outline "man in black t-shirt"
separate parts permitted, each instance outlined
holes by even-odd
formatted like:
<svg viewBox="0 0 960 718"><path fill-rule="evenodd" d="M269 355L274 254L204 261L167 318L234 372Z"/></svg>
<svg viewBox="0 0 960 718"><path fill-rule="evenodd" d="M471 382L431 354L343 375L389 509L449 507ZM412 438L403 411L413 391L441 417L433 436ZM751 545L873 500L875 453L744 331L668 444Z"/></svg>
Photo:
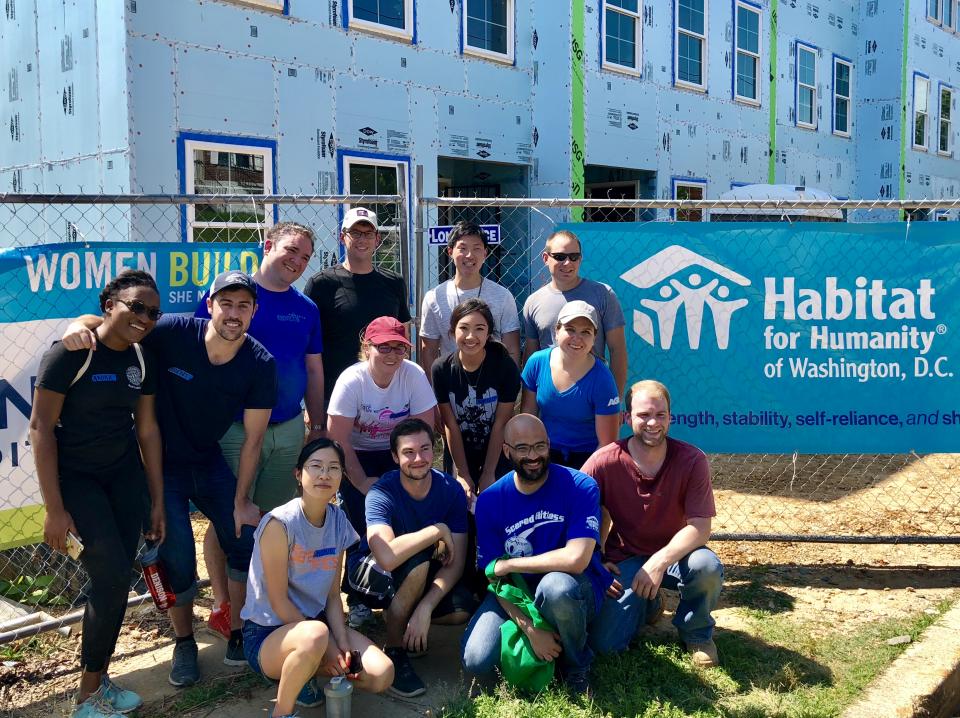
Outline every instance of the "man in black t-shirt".
<svg viewBox="0 0 960 718"><path fill-rule="evenodd" d="M374 268L373 258L380 239L376 214L369 209L357 207L346 212L341 227L340 240L346 249L343 263L323 270L308 280L304 293L314 301L319 309L323 339L323 362L325 385L325 396L328 402L337 379L342 371L357 361L362 330L374 319L381 316L391 316L405 324L411 320L403 278L394 273Z"/></svg>
<svg viewBox="0 0 960 718"><path fill-rule="evenodd" d="M169 611L177 639L169 682L176 686L190 685L198 681L197 648L192 629L192 603L197 591L195 547L189 513L190 501L211 520L228 561L228 587L234 612L231 618L231 637L224 662L230 665L245 665L240 628L239 612L245 601L246 577L253 546L253 531L260 519L259 509L248 499L263 439L276 396L276 367L274 359L259 342L245 334L256 307L257 284L247 275L233 270L219 275L211 286L208 304L211 320L179 316L162 318L143 342L155 356L158 370L157 417L163 440L164 502L168 529L159 553L177 601ZM226 463L218 442L241 411L245 432L236 478ZM92 329L99 325L101 318L87 314L68 328L63 344L71 349L89 348L96 342Z"/></svg>

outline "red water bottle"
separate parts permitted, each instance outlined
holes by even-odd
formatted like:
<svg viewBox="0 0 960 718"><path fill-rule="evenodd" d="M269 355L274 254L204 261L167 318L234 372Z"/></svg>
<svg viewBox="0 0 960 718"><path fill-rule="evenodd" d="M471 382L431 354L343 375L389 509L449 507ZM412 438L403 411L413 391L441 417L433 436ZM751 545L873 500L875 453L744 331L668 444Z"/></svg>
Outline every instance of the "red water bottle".
<svg viewBox="0 0 960 718"><path fill-rule="evenodd" d="M147 541L146 548L141 557L140 562L147 587L158 609L164 611L175 605L176 596L172 590L164 567L159 558L159 544Z"/></svg>

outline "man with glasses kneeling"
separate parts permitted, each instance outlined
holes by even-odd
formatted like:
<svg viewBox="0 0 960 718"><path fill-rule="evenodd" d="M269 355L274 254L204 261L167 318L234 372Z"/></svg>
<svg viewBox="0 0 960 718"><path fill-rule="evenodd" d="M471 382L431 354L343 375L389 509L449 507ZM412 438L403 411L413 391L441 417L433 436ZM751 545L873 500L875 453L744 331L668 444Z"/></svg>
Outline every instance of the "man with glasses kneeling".
<svg viewBox="0 0 960 718"><path fill-rule="evenodd" d="M501 625L511 619L526 635L538 659L556 662L562 678L572 694L589 693L589 671L594 656L587 642L588 628L614 578L602 565L598 549L600 512L598 486L592 478L576 470L550 463L548 438L543 422L530 414L518 414L506 426L504 452L515 468L479 495L476 507L478 566L482 569L495 560L494 573L498 578L520 573L529 587L541 615L554 628L554 632L538 629L517 606L489 592L468 627L463 640L463 661L466 672L480 676L492 676L501 663Z"/></svg>

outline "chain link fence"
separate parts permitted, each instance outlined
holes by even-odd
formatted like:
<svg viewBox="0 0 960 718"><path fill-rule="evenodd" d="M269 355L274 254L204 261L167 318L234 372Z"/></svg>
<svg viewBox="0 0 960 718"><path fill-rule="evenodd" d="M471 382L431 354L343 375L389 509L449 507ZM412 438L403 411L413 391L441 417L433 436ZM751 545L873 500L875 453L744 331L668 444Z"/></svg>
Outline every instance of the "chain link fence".
<svg viewBox="0 0 960 718"><path fill-rule="evenodd" d="M905 234L915 221L957 219L960 201L891 202L758 200L730 202L711 200L601 200L417 197L411 217L403 187L398 195L372 196L180 196L116 195L86 196L0 195L0 249L68 242L79 247L100 242L140 243L145 242L192 242L181 246L188 252L216 251L223 243L259 241L270 224L292 220L313 227L317 239L314 257L300 284L318 271L340 261L339 224L346 207L369 206L377 211L384 236L375 263L404 275L411 284L411 312L417 316L424 291L454 274L444 246L429 245L429 227L451 225L463 219L500 226L501 241L487 260L484 274L510 289L520 308L530 293L550 280L540 254L555 225L575 219L587 222L779 221L902 222ZM960 541L960 454L799 454L711 454L718 513L714 526L716 539L824 541L874 543L952 543ZM0 594L56 617L44 623L44 613L31 619L27 632L78 620L87 581L81 566L38 543L7 541L0 544ZM29 415L31 379L41 347L58 336L64 322L54 331L30 321L0 326L0 354L4 368L0 400L0 424ZM0 504L0 536L37 536L39 512L10 510L41 503L35 477L17 467L29 459L29 446L0 446L0 485L5 486L6 504ZM25 625L5 623L0 615L0 642L23 635ZM199 286L207 285L217 269L213 259L200 263L202 276L194 278ZM58 307L58 317L96 311L96 306ZM133 602L147 599L138 574L132 571Z"/></svg>

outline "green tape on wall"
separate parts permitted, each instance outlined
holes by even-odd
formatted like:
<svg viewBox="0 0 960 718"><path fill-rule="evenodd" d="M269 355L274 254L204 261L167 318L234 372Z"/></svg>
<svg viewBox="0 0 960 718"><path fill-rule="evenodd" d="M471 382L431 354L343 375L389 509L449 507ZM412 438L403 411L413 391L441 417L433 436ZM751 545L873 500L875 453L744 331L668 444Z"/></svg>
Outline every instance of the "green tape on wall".
<svg viewBox="0 0 960 718"><path fill-rule="evenodd" d="M777 87L777 40L778 8L775 1L771 4L770 19L770 43L769 102L769 135L768 184L776 184L776 129Z"/></svg>
<svg viewBox="0 0 960 718"><path fill-rule="evenodd" d="M571 31L571 154L570 197L575 198L584 198L585 127L584 96L585 92L583 62L584 58L584 2L575 0L572 4ZM583 208L572 208L571 221L583 222Z"/></svg>

